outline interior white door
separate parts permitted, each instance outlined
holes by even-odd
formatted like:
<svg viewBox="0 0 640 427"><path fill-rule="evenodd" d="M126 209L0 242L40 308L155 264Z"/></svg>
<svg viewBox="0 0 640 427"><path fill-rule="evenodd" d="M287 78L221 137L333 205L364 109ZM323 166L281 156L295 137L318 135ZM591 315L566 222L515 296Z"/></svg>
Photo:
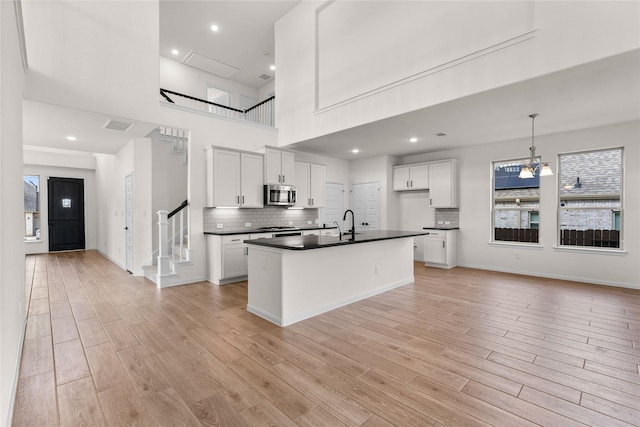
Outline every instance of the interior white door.
<svg viewBox="0 0 640 427"><path fill-rule="evenodd" d="M325 185L325 207L321 209L321 213L322 223L333 226L334 221L338 223L341 229L344 229L342 218L344 214L344 187L342 183L333 183L327 182Z"/></svg>
<svg viewBox="0 0 640 427"><path fill-rule="evenodd" d="M134 266L134 252L133 229L133 174L128 174L125 178L125 222L126 244L126 269L133 274Z"/></svg>
<svg viewBox="0 0 640 427"><path fill-rule="evenodd" d="M352 209L355 216L356 232L360 232L368 230L376 230L379 228L380 218L379 208L380 204L380 185L377 181L372 183L364 183L352 184ZM345 224L345 227L350 228L351 224Z"/></svg>

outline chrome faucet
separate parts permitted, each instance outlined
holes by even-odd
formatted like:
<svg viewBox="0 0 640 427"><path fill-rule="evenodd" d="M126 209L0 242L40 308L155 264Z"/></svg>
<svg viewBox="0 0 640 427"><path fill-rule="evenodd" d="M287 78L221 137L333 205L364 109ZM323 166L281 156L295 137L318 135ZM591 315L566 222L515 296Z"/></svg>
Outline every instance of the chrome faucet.
<svg viewBox="0 0 640 427"><path fill-rule="evenodd" d="M341 236L342 235L340 226L339 225L337 221L332 222L337 226L339 232L339 236Z"/></svg>
<svg viewBox="0 0 640 427"><path fill-rule="evenodd" d="M351 225L352 223L352 227L349 231L351 234L351 240L355 240L355 218L354 213L352 210L348 209L349 210L346 210L343 217L343 221L345 221L347 217L347 213L351 212L351 218L352 220Z"/></svg>

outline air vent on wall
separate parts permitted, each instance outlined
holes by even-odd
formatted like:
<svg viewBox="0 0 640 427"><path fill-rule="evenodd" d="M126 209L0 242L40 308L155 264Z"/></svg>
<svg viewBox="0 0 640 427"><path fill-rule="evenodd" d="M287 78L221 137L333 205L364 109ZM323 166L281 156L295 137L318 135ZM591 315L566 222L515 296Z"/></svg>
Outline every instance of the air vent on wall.
<svg viewBox="0 0 640 427"><path fill-rule="evenodd" d="M127 132L133 125L134 124L130 123L109 119L105 124L103 127L106 129L114 130L123 132Z"/></svg>
<svg viewBox="0 0 640 427"><path fill-rule="evenodd" d="M187 65L188 65L213 74L226 78L228 78L240 69L212 58L203 55L193 51L190 51L182 62Z"/></svg>
<svg viewBox="0 0 640 427"><path fill-rule="evenodd" d="M264 74L263 74L258 77L264 80L268 80L272 77L271 76Z"/></svg>

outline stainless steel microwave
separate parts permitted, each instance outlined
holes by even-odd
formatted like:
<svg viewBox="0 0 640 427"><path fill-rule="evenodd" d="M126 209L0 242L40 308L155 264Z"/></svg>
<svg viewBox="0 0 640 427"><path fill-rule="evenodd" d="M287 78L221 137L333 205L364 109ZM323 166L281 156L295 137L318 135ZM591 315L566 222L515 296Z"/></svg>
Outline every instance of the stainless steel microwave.
<svg viewBox="0 0 640 427"><path fill-rule="evenodd" d="M296 190L294 186L287 186L275 184L264 185L264 204L270 206L293 206L296 202Z"/></svg>

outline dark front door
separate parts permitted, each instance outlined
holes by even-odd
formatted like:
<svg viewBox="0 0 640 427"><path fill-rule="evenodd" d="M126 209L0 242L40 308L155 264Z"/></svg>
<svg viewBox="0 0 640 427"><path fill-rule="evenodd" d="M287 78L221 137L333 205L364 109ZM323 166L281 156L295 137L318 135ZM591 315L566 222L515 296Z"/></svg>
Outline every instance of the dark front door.
<svg viewBox="0 0 640 427"><path fill-rule="evenodd" d="M48 204L49 246L49 250L53 251L85 249L84 201L84 181L81 179L50 177L48 180Z"/></svg>

